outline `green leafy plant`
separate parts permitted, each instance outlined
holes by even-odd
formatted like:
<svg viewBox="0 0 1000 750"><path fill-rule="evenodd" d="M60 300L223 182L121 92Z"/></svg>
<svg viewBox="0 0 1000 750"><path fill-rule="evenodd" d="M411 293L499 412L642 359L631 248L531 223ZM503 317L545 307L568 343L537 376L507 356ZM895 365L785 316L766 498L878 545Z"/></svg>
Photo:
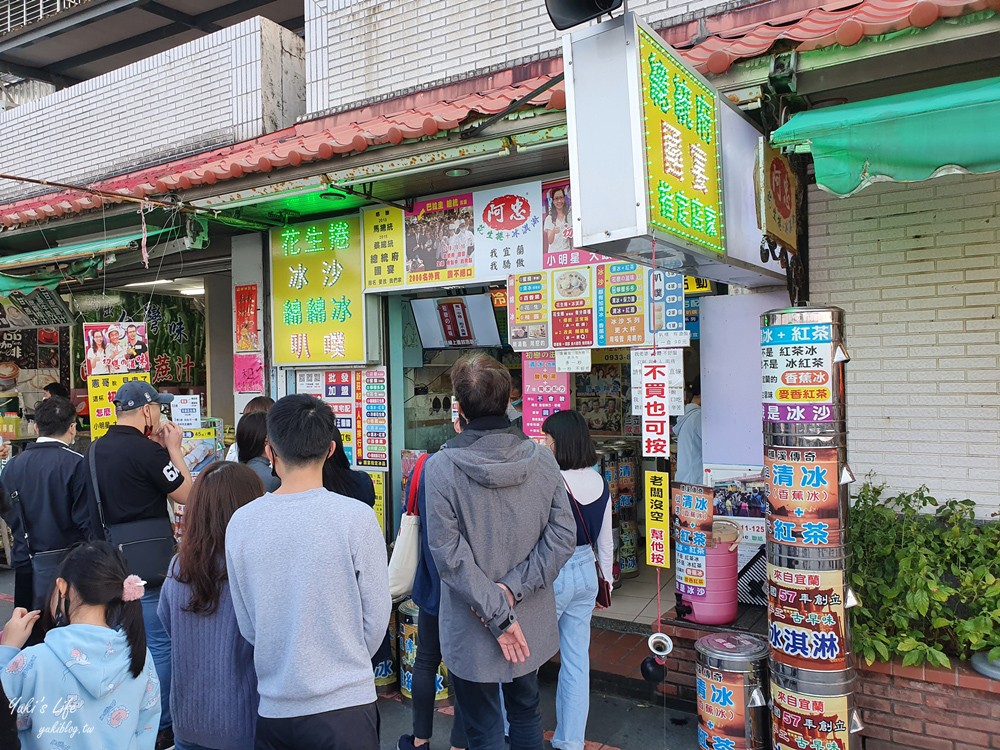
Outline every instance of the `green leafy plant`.
<svg viewBox="0 0 1000 750"><path fill-rule="evenodd" d="M849 543L851 558L850 582L861 604L851 610L853 649L870 664L877 659L887 661L900 655L905 666L926 664L950 667L950 656L965 660L975 652L989 649L990 658L1000 658L1000 523L976 523L974 501L966 499L940 502L924 487L888 497L885 484L876 484L870 474L851 509Z"/></svg>

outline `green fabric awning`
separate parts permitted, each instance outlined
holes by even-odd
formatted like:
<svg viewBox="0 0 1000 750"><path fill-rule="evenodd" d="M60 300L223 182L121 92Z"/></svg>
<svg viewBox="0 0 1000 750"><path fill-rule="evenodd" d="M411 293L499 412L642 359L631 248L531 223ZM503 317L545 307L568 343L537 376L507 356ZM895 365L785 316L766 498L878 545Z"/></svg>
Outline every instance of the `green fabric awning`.
<svg viewBox="0 0 1000 750"><path fill-rule="evenodd" d="M998 77L814 110L797 114L770 135L772 146L811 152L814 160L817 184L832 193L845 197L877 181L913 182L953 173L986 173L1000 170L1000 81Z"/></svg>

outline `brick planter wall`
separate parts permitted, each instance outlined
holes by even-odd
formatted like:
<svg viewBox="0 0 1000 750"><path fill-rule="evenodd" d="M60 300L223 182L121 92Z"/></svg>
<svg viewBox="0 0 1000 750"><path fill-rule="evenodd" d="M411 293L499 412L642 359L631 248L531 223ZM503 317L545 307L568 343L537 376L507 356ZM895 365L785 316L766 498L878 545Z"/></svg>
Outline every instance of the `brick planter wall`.
<svg viewBox="0 0 1000 750"><path fill-rule="evenodd" d="M898 750L902 748L933 750L1000 750L1000 682L981 675L963 664L951 670L928 667L903 667L898 663L885 664L876 663L859 670L860 689L856 695L866 728L863 733L865 750Z"/></svg>

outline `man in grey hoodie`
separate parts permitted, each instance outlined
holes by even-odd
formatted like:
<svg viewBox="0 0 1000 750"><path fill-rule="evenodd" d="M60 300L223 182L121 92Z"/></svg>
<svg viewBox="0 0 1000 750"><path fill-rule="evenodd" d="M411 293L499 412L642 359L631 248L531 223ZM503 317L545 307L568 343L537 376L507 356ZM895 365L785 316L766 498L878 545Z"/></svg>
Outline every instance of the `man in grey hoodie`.
<svg viewBox="0 0 1000 750"><path fill-rule="evenodd" d="M481 750L503 750L504 736L498 682L503 686L512 750L542 750L542 734L538 704L537 670L559 650L559 639L552 583L576 546L576 527L560 471L550 451L524 437L506 418L512 379L501 363L483 353L462 357L450 372L463 431L427 462L425 470L428 545L441 578L440 637L443 660L448 665L456 698L462 709L471 747Z"/></svg>

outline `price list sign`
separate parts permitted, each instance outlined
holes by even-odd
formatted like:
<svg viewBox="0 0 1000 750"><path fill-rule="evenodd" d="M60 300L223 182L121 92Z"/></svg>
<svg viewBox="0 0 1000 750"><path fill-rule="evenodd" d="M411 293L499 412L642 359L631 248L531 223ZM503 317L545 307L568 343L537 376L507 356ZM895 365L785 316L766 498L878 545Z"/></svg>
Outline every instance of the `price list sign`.
<svg viewBox="0 0 1000 750"><path fill-rule="evenodd" d="M383 470L387 472L389 461L388 438L388 404L389 400L387 372L383 366L355 371L356 415L355 423L357 452L356 464L359 468Z"/></svg>
<svg viewBox="0 0 1000 750"><path fill-rule="evenodd" d="M511 275L508 280L508 315L510 344L513 350L520 351L545 350L549 349L549 295L548 272Z"/></svg>
<svg viewBox="0 0 1000 750"><path fill-rule="evenodd" d="M706 550L713 523L713 488L694 485L674 484L671 491L674 516L677 525L675 550L677 558L676 589L678 594L688 597L703 598L706 593Z"/></svg>
<svg viewBox="0 0 1000 750"><path fill-rule="evenodd" d="M834 355L833 326L827 323L813 324L768 325L761 329L761 359L763 418L765 422L826 423L835 420L833 378Z"/></svg>
<svg viewBox="0 0 1000 750"><path fill-rule="evenodd" d="M523 405L522 416L522 428L525 434L532 439L539 440L543 438L541 427L547 417L556 412L570 408L570 373L557 371L555 353L551 351L545 352L526 352L522 354Z"/></svg>
<svg viewBox="0 0 1000 750"><path fill-rule="evenodd" d="M597 337L599 346L640 346L646 343L649 335L645 322L645 282L646 270L633 263L610 263L597 266Z"/></svg>
<svg viewBox="0 0 1000 750"><path fill-rule="evenodd" d="M552 272L552 306L551 319L553 348L582 348L594 346L594 325L595 321L593 276L591 267L580 267L572 269L557 270Z"/></svg>

